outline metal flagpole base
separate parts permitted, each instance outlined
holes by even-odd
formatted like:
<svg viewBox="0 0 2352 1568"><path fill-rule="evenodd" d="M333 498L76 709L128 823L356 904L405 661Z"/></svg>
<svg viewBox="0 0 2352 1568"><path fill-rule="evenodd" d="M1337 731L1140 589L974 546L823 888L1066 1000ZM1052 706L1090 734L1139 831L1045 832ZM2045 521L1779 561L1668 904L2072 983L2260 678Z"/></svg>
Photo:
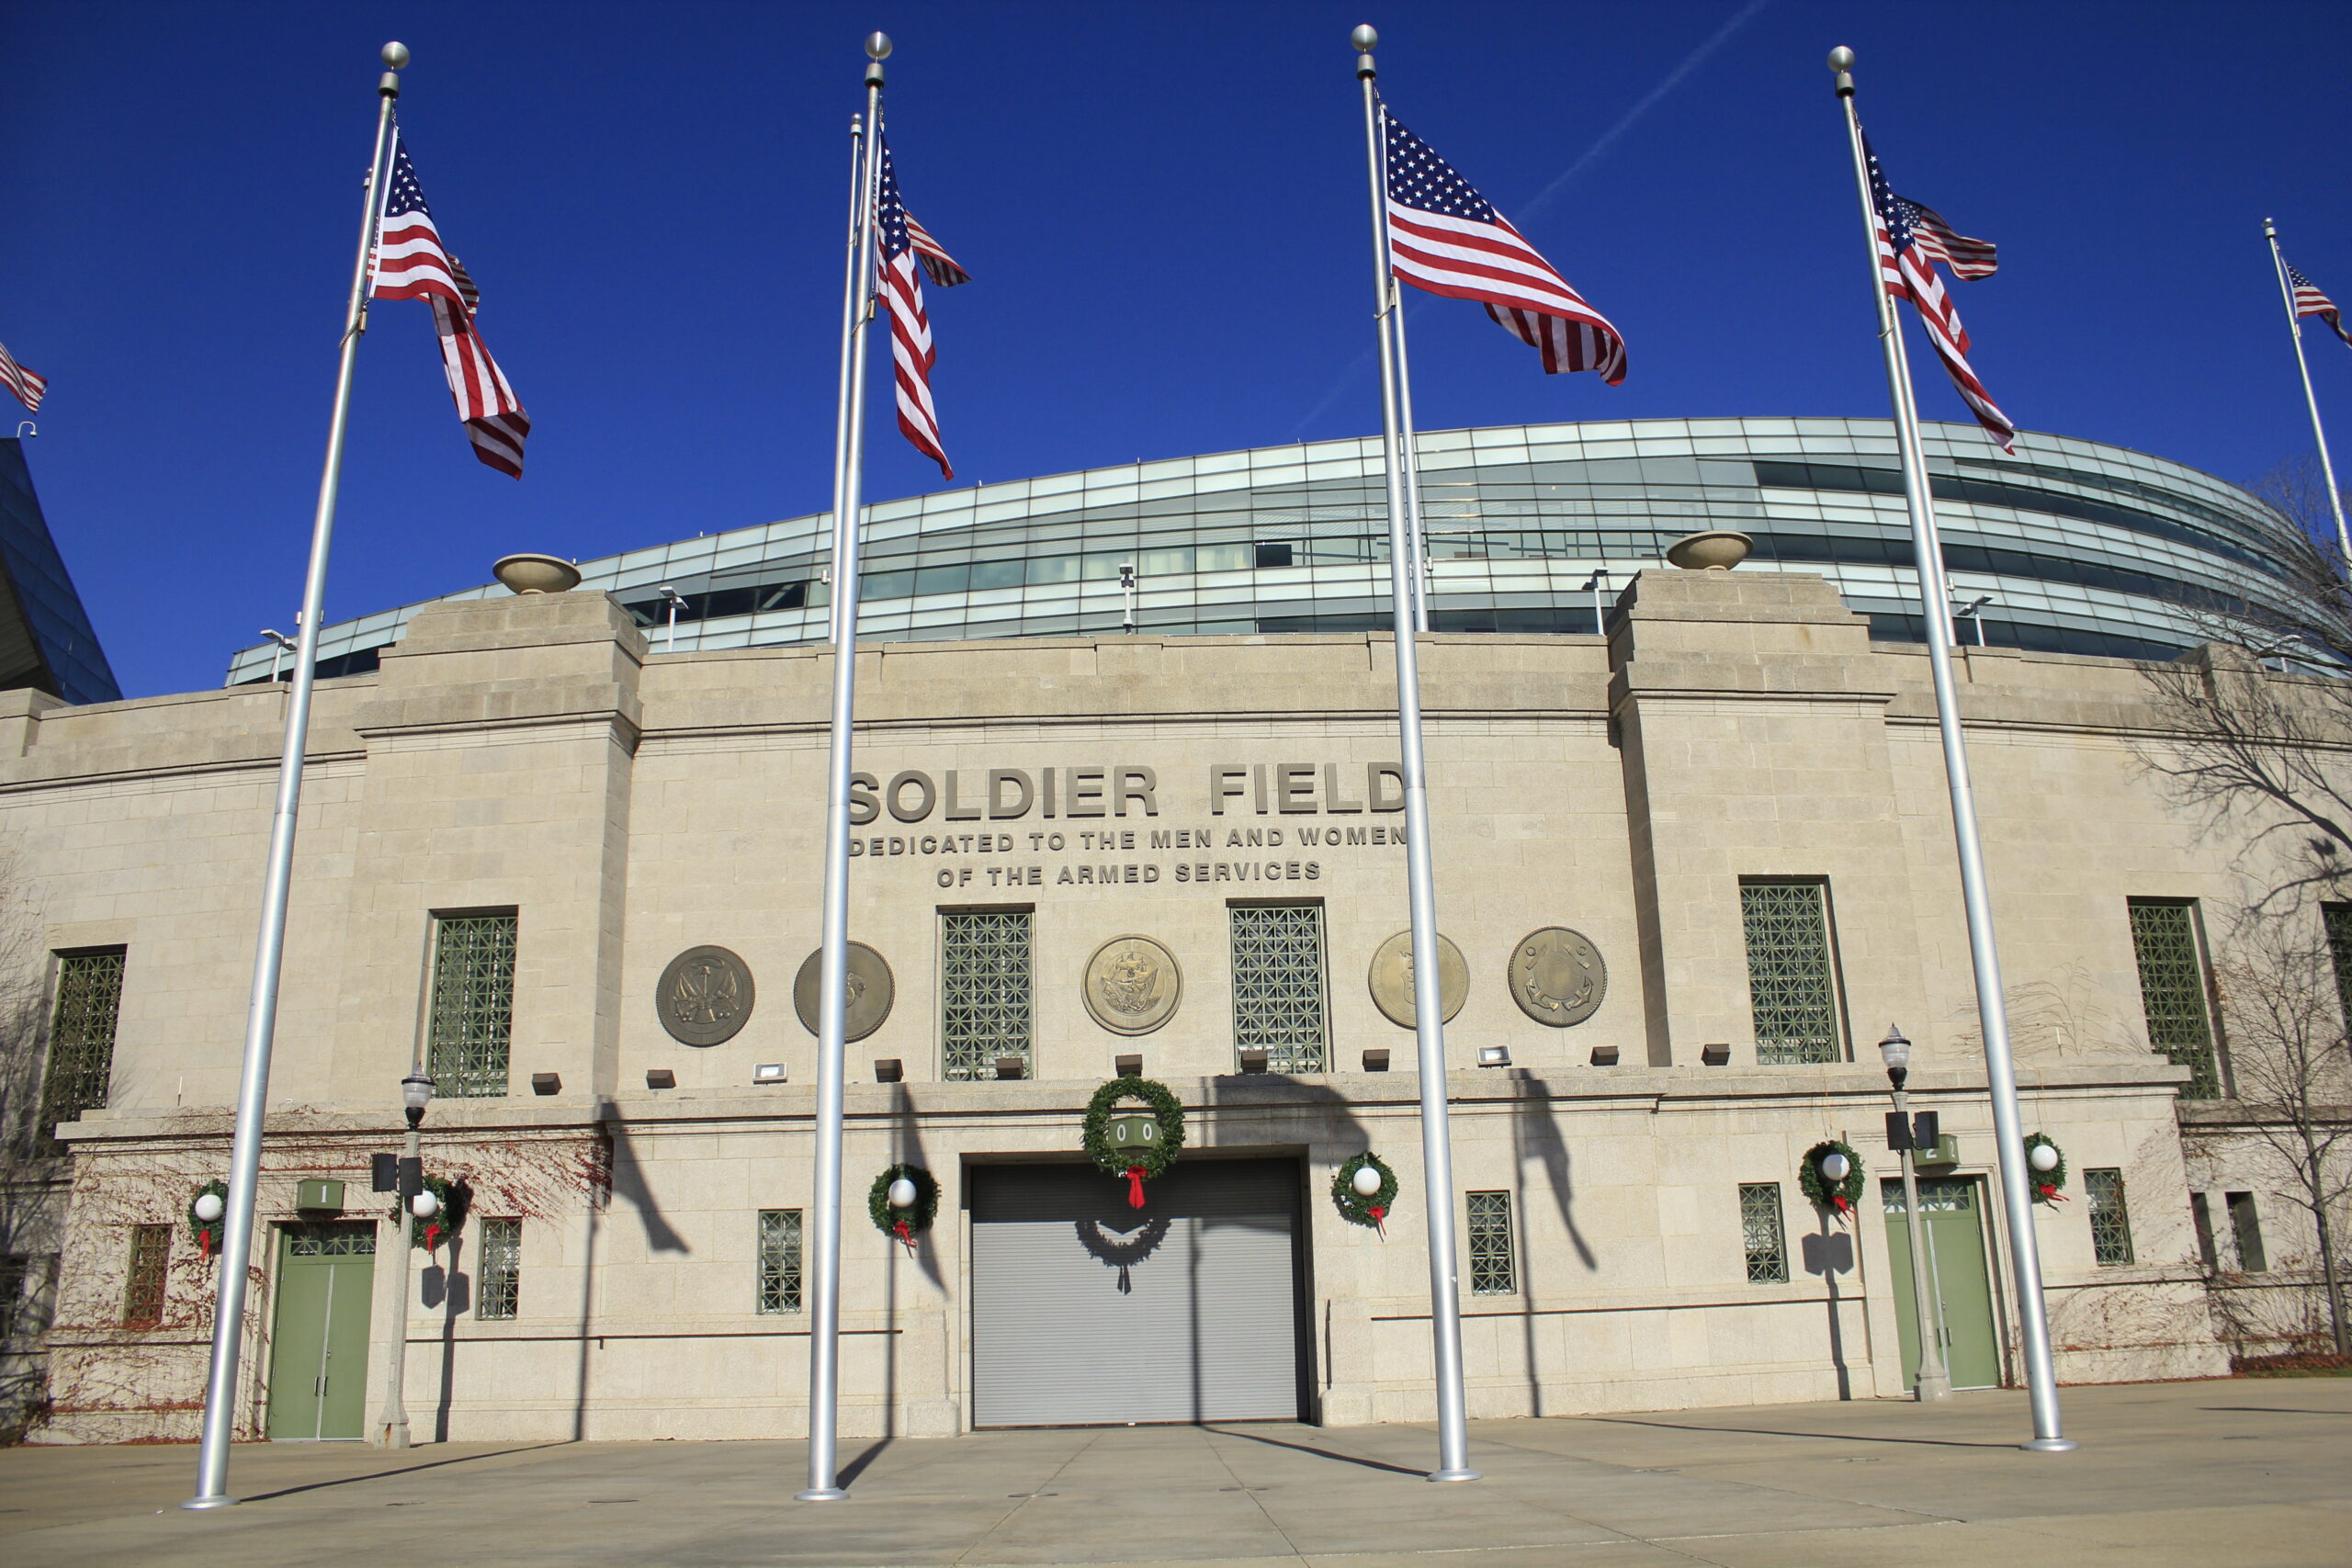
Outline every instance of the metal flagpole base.
<svg viewBox="0 0 2352 1568"><path fill-rule="evenodd" d="M846 1490L839 1487L810 1488L795 1494L795 1501L837 1501L847 1500L848 1496Z"/></svg>
<svg viewBox="0 0 2352 1568"><path fill-rule="evenodd" d="M178 1507L187 1511L209 1511L238 1506L239 1499L223 1495L195 1497L182 1503Z"/></svg>
<svg viewBox="0 0 2352 1568"><path fill-rule="evenodd" d="M2075 1450L2080 1445L2075 1440L2059 1437L2055 1438L2038 1438L2018 1445L2022 1450L2049 1453L2057 1453Z"/></svg>
<svg viewBox="0 0 2352 1568"><path fill-rule="evenodd" d="M1482 1472L1467 1469L1442 1469L1428 1474L1425 1479L1433 1483L1443 1483L1475 1481L1482 1478Z"/></svg>

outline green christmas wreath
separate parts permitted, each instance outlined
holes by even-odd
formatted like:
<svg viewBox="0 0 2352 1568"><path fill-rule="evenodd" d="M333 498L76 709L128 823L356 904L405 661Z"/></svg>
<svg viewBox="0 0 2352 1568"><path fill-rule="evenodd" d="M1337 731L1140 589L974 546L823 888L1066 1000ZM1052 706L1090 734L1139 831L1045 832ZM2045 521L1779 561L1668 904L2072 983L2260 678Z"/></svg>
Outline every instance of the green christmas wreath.
<svg viewBox="0 0 2352 1568"><path fill-rule="evenodd" d="M868 1213L876 1229L901 1241L912 1252L915 1235L929 1231L934 1223L940 1201L940 1186L925 1168L901 1162L888 1167L875 1179L868 1190ZM892 1209L888 1196L891 1184L903 1177L915 1186L916 1200L911 1207L903 1211Z"/></svg>
<svg viewBox="0 0 2352 1568"><path fill-rule="evenodd" d="M439 1206L430 1218L419 1218L409 1213L412 1247L430 1252L436 1248L443 1239L453 1238L462 1228L469 1212L471 1190L463 1180L454 1181L429 1174L423 1177L423 1189L435 1194Z"/></svg>
<svg viewBox="0 0 2352 1568"><path fill-rule="evenodd" d="M2069 1168L2064 1156L2054 1141L2038 1131L2024 1141L2024 1148L2028 1159L2027 1179L2036 1201L2045 1203L2066 1201L2062 1190L2066 1184ZM2057 1164L2047 1172L2035 1169L2030 1162L2033 1152L2039 1146L2050 1147L2057 1158Z"/></svg>
<svg viewBox="0 0 2352 1568"><path fill-rule="evenodd" d="M1336 1172L1330 1188L1334 1204L1350 1223L1379 1229L1385 1234L1384 1220L1392 1211L1399 1188L1395 1173L1377 1155L1366 1150L1343 1162ZM1376 1171L1382 1181L1376 1191L1368 1197L1356 1191L1352 1183L1358 1171L1366 1168Z"/></svg>
<svg viewBox="0 0 2352 1568"><path fill-rule="evenodd" d="M1183 1142L1184 1117L1175 1094L1159 1082L1127 1075L1103 1083L1091 1099L1084 1116L1081 1145L1085 1154L1108 1174L1127 1178L1131 1207L1143 1208L1143 1182L1164 1174L1176 1158ZM1120 1100L1142 1100L1158 1125L1158 1141L1139 1147L1114 1145L1110 1129Z"/></svg>
<svg viewBox="0 0 2352 1568"><path fill-rule="evenodd" d="M1863 1164L1858 1152L1841 1140L1826 1140L1808 1148L1802 1159L1798 1175L1800 1188L1815 1208L1837 1211L1841 1215L1852 1213L1864 1190ZM1822 1168L1822 1161L1832 1154L1841 1155L1849 1162L1848 1173L1842 1181L1832 1182Z"/></svg>
<svg viewBox="0 0 2352 1568"><path fill-rule="evenodd" d="M198 1242L202 1256L209 1259L223 1241L229 1189L225 1183L216 1179L200 1187L190 1201L187 1215L193 1234ZM202 1219L197 1210L197 1203L207 1195L217 1197L224 1207L220 1217L209 1221Z"/></svg>

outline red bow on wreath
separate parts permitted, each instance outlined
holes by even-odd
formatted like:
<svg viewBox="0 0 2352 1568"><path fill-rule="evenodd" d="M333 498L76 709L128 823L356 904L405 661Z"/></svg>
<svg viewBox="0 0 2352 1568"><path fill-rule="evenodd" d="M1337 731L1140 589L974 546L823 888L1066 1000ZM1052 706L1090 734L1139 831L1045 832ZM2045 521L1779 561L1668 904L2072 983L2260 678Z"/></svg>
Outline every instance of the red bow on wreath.
<svg viewBox="0 0 2352 1568"><path fill-rule="evenodd" d="M2068 1201L2053 1184L2042 1183L2038 1185L2037 1190L2044 1201Z"/></svg>
<svg viewBox="0 0 2352 1568"><path fill-rule="evenodd" d="M1368 1209L1369 1215L1374 1222L1377 1232L1385 1239L1385 1207L1375 1205Z"/></svg>
<svg viewBox="0 0 2352 1568"><path fill-rule="evenodd" d="M915 1244L912 1237L910 1222L901 1218L893 1224L892 1231L906 1247L911 1256L915 1251Z"/></svg>
<svg viewBox="0 0 2352 1568"><path fill-rule="evenodd" d="M206 1261L209 1258L212 1235L210 1226L199 1228L198 1232L201 1256Z"/></svg>
<svg viewBox="0 0 2352 1568"><path fill-rule="evenodd" d="M1130 1166L1125 1172L1129 1185L1129 1201L1131 1208L1141 1210L1145 1205L1144 1187L1145 1168L1139 1166Z"/></svg>
<svg viewBox="0 0 2352 1568"><path fill-rule="evenodd" d="M1839 1193L1831 1193L1831 1201L1840 1213L1849 1213L1852 1212L1852 1206L1849 1200Z"/></svg>
<svg viewBox="0 0 2352 1568"><path fill-rule="evenodd" d="M427 1251L431 1252L436 1248L441 1228L437 1223L428 1223L426 1233Z"/></svg>

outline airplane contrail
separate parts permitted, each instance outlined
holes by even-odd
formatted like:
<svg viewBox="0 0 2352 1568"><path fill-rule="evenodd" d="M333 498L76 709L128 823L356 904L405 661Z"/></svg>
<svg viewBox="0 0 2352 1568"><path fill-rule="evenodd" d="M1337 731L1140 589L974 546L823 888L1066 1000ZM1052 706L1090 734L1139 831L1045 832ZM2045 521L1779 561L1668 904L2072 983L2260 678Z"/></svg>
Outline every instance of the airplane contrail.
<svg viewBox="0 0 2352 1568"><path fill-rule="evenodd" d="M1575 177L1600 157L1653 107L1676 87L1771 0L1751 0L1685 58L1587 149L1577 159L1518 209L1523 216L1540 211L1557 197ZM1294 440L1354 387L1375 357L1373 350L1360 353L1329 391L1294 427Z"/></svg>

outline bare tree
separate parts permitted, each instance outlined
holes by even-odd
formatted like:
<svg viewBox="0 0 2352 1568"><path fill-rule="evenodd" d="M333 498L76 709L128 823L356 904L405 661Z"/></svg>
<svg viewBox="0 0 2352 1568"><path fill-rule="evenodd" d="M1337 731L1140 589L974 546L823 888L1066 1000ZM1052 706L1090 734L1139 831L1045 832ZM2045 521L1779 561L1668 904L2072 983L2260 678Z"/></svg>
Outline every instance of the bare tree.
<svg viewBox="0 0 2352 1568"><path fill-rule="evenodd" d="M39 922L24 881L14 874L13 857L0 848L0 1444L17 1440L47 1409L47 1370L37 1347L54 1291L53 1265L64 1203L68 1169L41 1121L43 1041L41 1001L44 980Z"/></svg>
<svg viewBox="0 0 2352 1568"><path fill-rule="evenodd" d="M2135 745L2141 761L2177 801L2205 810L2212 829L2230 829L2250 847L2278 853L2286 870L2253 904L2256 915L2284 912L2311 896L2341 896L2352 890L2352 587L2333 539L2325 491L2313 461L2284 463L2248 488L2293 525L2276 529L2269 554L2279 571L2258 596L2183 600L2205 644L2174 662L2143 667L2166 733Z"/></svg>
<svg viewBox="0 0 2352 1568"><path fill-rule="evenodd" d="M2257 1148L2276 1194L2294 1202L2311 1217L2317 1243L2328 1321L2337 1354L2352 1353L2345 1306L2337 1224L2352 1193L2352 1033L2346 1028L2346 999L2334 955L2324 940L2306 940L2281 919L2243 921L2229 956L2218 966L2217 984L2229 1022L2233 1081L2240 1103L2230 1127Z"/></svg>

